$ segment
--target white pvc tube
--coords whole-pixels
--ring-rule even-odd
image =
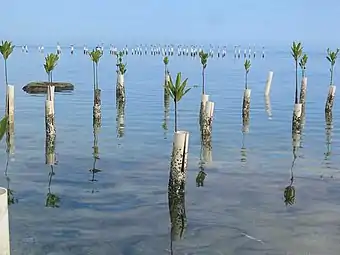
[[[49,100],[45,100],[45,116],[52,114],[53,114],[53,102]]]
[[[170,77],[168,73],[165,74],[165,78],[166,86],[170,80]]]
[[[250,98],[251,94],[251,89],[245,89],[244,92],[244,98]]]
[[[120,86],[124,87],[124,74],[118,73],[117,82]]]
[[[242,108],[242,118],[244,122],[248,122],[250,117],[250,103],[251,89],[246,89],[245,88],[244,93]]]
[[[329,88],[329,93],[328,94],[334,97],[335,95],[336,90],[336,86],[335,85],[331,85]]]
[[[116,98],[119,98],[119,100],[124,101],[125,101],[125,95],[124,78],[124,74],[121,74],[119,71],[117,76],[116,93]]]
[[[247,123],[243,124],[242,128],[242,132],[245,133],[249,133],[249,125],[250,124]]]
[[[300,103],[305,104],[307,84],[307,77],[303,77],[301,81],[300,97]]]
[[[48,86],[47,91],[47,100],[50,101],[51,101],[51,105],[50,107],[52,112],[50,113],[54,115],[55,111],[54,107],[55,95],[55,86]]]
[[[185,181],[188,158],[189,133],[190,132],[184,131],[178,131],[174,133],[173,142],[173,148],[171,162],[171,168],[170,170],[172,178],[173,181],[178,182]]]
[[[14,86],[12,85],[8,85],[7,87],[7,91],[8,109],[8,121],[10,124],[14,123]]]
[[[8,193],[7,189],[0,187],[0,255],[10,255],[10,242],[9,227],[8,206]]]
[[[294,116],[298,117],[299,119],[301,116],[302,108],[302,104],[298,104],[300,103],[294,105]]]
[[[272,116],[271,107],[270,96],[268,95],[269,96],[265,96],[265,109],[269,118],[270,120]]]
[[[304,82],[305,87],[307,87],[307,81],[308,81],[307,77],[303,77],[302,80],[303,84]]]
[[[123,106],[119,106],[122,108],[117,108],[117,128],[120,132],[124,130],[125,115],[124,110],[124,104]]]
[[[270,94],[270,92],[272,81],[273,75],[273,71],[269,71],[266,83],[265,92],[265,94],[266,96]]]
[[[205,108],[206,104],[209,100],[209,95],[203,94],[202,93],[201,98],[200,111],[199,115],[199,119],[200,123],[202,122],[204,113],[205,112]]]
[[[301,135],[300,133],[296,133],[294,132],[292,136],[292,146],[296,148],[299,148],[301,144]]]
[[[205,105],[206,102],[209,101],[209,95],[203,94],[201,96],[201,102]]]
[[[48,85],[47,88],[47,94],[46,99],[52,101],[54,100],[54,93],[55,87],[53,86]]]
[[[210,148],[203,146],[202,151],[202,157],[203,161],[207,163],[211,163],[212,161],[212,150]]]
[[[53,109],[54,110],[54,105],[55,97],[55,86],[50,86],[50,92],[51,100],[53,103]],[[53,113],[55,112],[53,111]]]
[[[211,118],[213,117],[214,109],[214,102],[208,101],[207,101],[205,105],[205,115],[206,117]]]

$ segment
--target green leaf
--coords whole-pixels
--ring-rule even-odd
[[[13,43],[9,41],[2,41],[2,42],[0,46],[0,52],[5,60],[7,60],[10,55],[12,54],[14,47],[15,46],[11,44]]]
[[[91,59],[94,63],[98,64],[101,57],[102,57],[103,53],[101,50],[97,49],[93,49],[89,54],[89,55]]]
[[[327,54],[326,58],[330,63],[332,67],[335,65],[336,61],[337,58],[339,53],[340,49],[335,49],[337,50],[333,51],[328,48],[327,50]]]
[[[8,126],[8,116],[6,116],[2,118],[0,122],[0,141],[1,141],[3,137],[7,130]]]
[[[118,72],[121,74],[125,74],[127,70],[126,68],[127,64],[126,62],[124,65],[123,60],[123,58],[124,52],[119,52],[117,56],[117,62],[116,66],[118,67]]]
[[[250,69],[251,65],[251,63],[249,59],[248,59],[246,60],[245,61],[244,66],[246,73],[248,73]]]
[[[199,53],[200,60],[203,68],[204,69],[206,68],[209,55],[208,53],[204,53],[204,52],[202,49]]]
[[[182,98],[191,88],[187,88],[187,83],[188,79],[186,78],[182,83],[181,78],[181,73],[179,72],[176,77],[175,85],[171,76],[170,74],[169,77],[170,78],[166,87],[165,88],[167,92],[171,97],[174,101],[175,103],[179,102]]]
[[[191,89],[192,88],[188,88],[184,91],[183,96],[188,93]]]
[[[57,54],[51,53],[49,54],[45,57],[45,61],[44,68],[46,72],[47,74],[48,72],[48,74],[52,72],[56,66],[59,59],[59,56]]]
[[[301,42],[293,42],[291,49],[291,53],[295,61],[297,62],[301,56],[303,51],[303,48]]]
[[[168,65],[169,61],[169,59],[166,55],[166,57],[164,57],[163,61],[164,65]]]
[[[307,54],[304,54],[300,60],[299,65],[301,68],[302,69],[306,69],[306,65],[308,60],[308,58]]]

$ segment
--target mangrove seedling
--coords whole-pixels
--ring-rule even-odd
[[[178,129],[177,122],[177,105],[178,103],[182,98],[185,95],[189,92],[191,88],[188,88],[187,85],[188,78],[186,78],[182,83],[181,78],[181,72],[177,73],[177,74],[175,83],[174,84],[171,76],[171,74],[169,78],[170,78],[166,87],[166,89],[169,94],[173,100],[174,101],[175,111],[175,131],[176,133]]]
[[[248,59],[244,61],[246,62],[244,64],[245,72],[245,89],[248,89],[248,74],[250,70],[251,65],[251,61]]]
[[[302,54],[303,48],[301,42],[293,42],[293,44],[291,48],[291,53],[294,59],[295,63],[295,99],[295,104],[298,104],[298,62]]]
[[[116,65],[117,69],[116,71],[118,74],[119,70],[118,72],[119,57],[120,53],[119,51],[115,51],[114,54],[116,58]]]
[[[168,57],[164,57],[163,59],[164,67],[164,73],[166,74],[168,69],[169,59]]]
[[[48,81],[50,84],[50,86],[52,86],[52,82],[53,78],[52,75],[53,71],[56,66],[59,59],[59,55],[57,54],[50,53],[45,57],[45,61],[44,68],[46,72],[48,75]],[[48,100],[52,100],[54,98],[50,98],[51,96],[48,89],[47,94],[47,96]]]
[[[163,58],[164,68],[165,76],[167,73],[167,67],[169,62],[169,58],[167,56]]]
[[[94,82],[94,90],[95,90],[99,89],[98,80],[98,67],[99,61],[103,54],[103,52],[99,49],[93,49],[89,54],[90,57],[93,63]]]
[[[45,61],[44,68],[46,72],[48,75],[48,80],[52,85],[52,73],[57,64],[58,60],[59,60],[59,56],[57,54],[51,53],[45,57]]]
[[[118,64],[117,63],[118,69],[120,74],[124,75],[126,73],[127,69],[126,68],[126,64],[125,64],[121,62]]]
[[[333,78],[334,72],[334,68],[338,54],[340,50],[340,49],[336,49],[335,51],[331,51],[328,47],[327,51],[327,55],[326,59],[330,62],[331,67],[330,68],[330,85],[333,85]]]
[[[202,49],[199,53],[200,60],[202,65],[202,94],[205,94],[205,70],[207,66],[207,62],[209,57],[209,54],[204,52]]]
[[[8,77],[7,64],[7,60],[9,56],[10,56],[13,51],[14,47],[11,42],[7,41],[2,41],[1,45],[0,46],[0,52],[2,55],[4,59],[5,77],[5,82],[7,86],[8,84]]]
[[[118,69],[117,70],[118,73],[123,75],[125,74],[127,70],[126,67],[127,63],[124,64],[123,61],[124,52],[122,51],[121,51],[116,55],[117,57],[117,63],[116,65]]]
[[[305,104],[306,90],[307,83],[306,85],[306,80],[304,80],[306,76],[306,66],[308,59],[308,58],[307,54],[303,54],[299,62],[300,69],[301,67],[302,80],[300,92],[300,104],[302,104],[302,111],[304,117]]]
[[[308,60],[308,58],[307,54],[304,54],[300,60],[299,65],[301,69],[302,73],[302,78],[306,77],[305,76],[306,69],[306,65]]]
[[[120,52],[116,52],[115,55],[117,59],[117,64],[122,62],[124,54],[124,51],[118,51]]]

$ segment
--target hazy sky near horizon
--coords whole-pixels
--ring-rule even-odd
[[[337,30],[337,20],[340,14],[340,0],[311,1],[303,0],[288,0],[284,1],[264,0],[217,0],[213,1],[193,0],[125,0],[121,1],[111,0],[60,0],[56,1],[36,0],[11,0],[2,2],[2,11],[0,15],[0,39],[11,40],[16,44],[62,44],[94,44],[102,42],[106,44],[139,43],[204,43],[243,44],[283,44],[290,43],[294,40],[302,40],[304,44],[340,47],[340,36]]]

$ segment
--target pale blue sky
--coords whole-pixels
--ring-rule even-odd
[[[106,44],[115,43],[186,43],[226,43],[230,45],[239,44],[277,44],[284,45],[294,40],[300,40],[307,44],[333,47],[340,46],[340,36],[337,25],[340,14],[340,0],[287,0],[283,1],[273,0],[217,0],[213,1],[193,0],[62,0],[55,1],[47,0],[7,0],[1,4],[2,10],[0,16],[0,39],[12,40],[15,44],[50,44],[55,45],[58,40],[62,44],[95,44],[101,42]],[[329,39],[331,33],[334,38]]]

